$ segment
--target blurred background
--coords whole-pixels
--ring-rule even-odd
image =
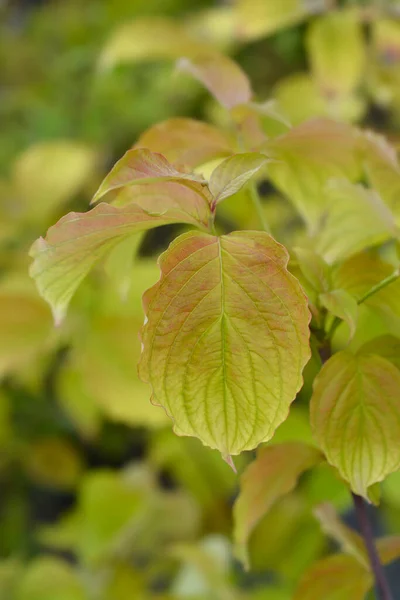
[[[329,499],[351,523],[351,499],[345,487],[322,465],[311,478],[304,477],[298,489],[276,505],[255,530],[250,542],[251,572],[246,574],[231,552],[232,505],[238,490],[238,479],[218,455],[194,439],[174,437],[164,412],[150,404],[148,388],[139,382],[135,369],[140,350],[137,333],[142,321],[141,294],[159,278],[155,259],[180,228],[168,226],[142,236],[95,272],[80,287],[63,326],[55,330],[48,306],[41,300],[28,274],[30,244],[61,216],[71,210],[86,210],[90,199],[106,172],[149,126],[173,116],[185,116],[224,125],[224,114],[198,83],[176,73],[175,60],[192,40],[214,47],[234,57],[249,76],[259,99],[276,98],[280,109],[294,125],[312,116],[327,116],[385,133],[397,147],[400,129],[400,3],[313,0],[0,0],[0,600],[65,600],[290,599],[301,574],[315,560],[334,549],[310,510],[315,504]],[[383,486],[382,510],[372,513],[377,534],[400,532],[400,476],[394,473]],[[261,188],[269,221],[279,239],[291,239],[301,225],[292,211],[267,182]],[[308,425],[307,404],[310,385],[306,386],[287,423],[279,429],[275,440],[312,440]],[[227,231],[252,225],[245,204],[227,202],[221,210],[221,227]],[[250,453],[237,460],[239,470],[253,458]]]

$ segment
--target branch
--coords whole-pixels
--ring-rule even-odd
[[[382,565],[375,545],[372,529],[367,510],[367,506],[365,501],[362,497],[352,493],[353,500],[356,514],[367,551],[372,571],[374,576],[376,588],[379,594],[380,600],[394,600]]]

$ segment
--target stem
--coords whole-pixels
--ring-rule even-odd
[[[249,188],[251,199],[259,220],[261,226],[264,231],[268,233],[271,233],[270,229],[267,222],[263,211],[261,202],[260,197],[258,193],[256,185],[254,183],[250,183]]]
[[[372,571],[374,576],[376,588],[379,594],[380,600],[394,600],[382,565],[375,545],[372,529],[367,510],[367,506],[365,501],[362,497],[352,493],[353,500],[356,514],[359,524],[361,532],[367,551]]]
[[[358,306],[364,302],[372,296],[390,284],[398,279],[400,275],[399,269],[398,269],[374,286],[367,291],[357,302]],[[327,334],[327,338],[331,340],[334,333],[342,321],[339,317],[335,317]]]
[[[373,295],[378,292],[385,287],[396,280],[399,276],[399,271],[398,269],[390,275],[374,286],[368,291],[359,299],[357,303],[361,304]]]

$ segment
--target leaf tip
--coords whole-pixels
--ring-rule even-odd
[[[222,457],[225,462],[229,465],[236,475],[237,475],[237,469],[233,461],[233,459],[231,455],[229,454],[223,454]]]

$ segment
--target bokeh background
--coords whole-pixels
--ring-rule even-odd
[[[224,126],[224,113],[198,84],[175,71],[175,58],[192,39],[233,56],[247,72],[260,99],[276,98],[280,109],[294,125],[313,116],[327,116],[385,133],[396,147],[400,139],[400,2],[305,0],[0,0],[0,596],[0,600],[175,600],[188,598],[218,600],[289,600],[302,572],[316,559],[333,550],[311,509],[315,504],[329,499],[351,524],[353,519],[348,491],[323,465],[312,476],[303,478],[298,489],[276,505],[255,530],[250,543],[252,570],[246,574],[231,552],[232,508],[239,480],[219,456],[194,439],[174,437],[164,412],[149,403],[149,390],[137,378],[136,365],[140,350],[137,333],[142,321],[141,294],[159,278],[155,259],[180,228],[166,226],[135,240],[97,270],[82,285],[61,328],[55,329],[50,310],[38,295],[28,273],[30,244],[61,216],[71,210],[85,210],[103,176],[148,126],[177,115],[206,120]],[[383,486],[381,510],[371,512],[376,533],[400,532],[400,476],[394,473]],[[290,208],[267,181],[260,188],[273,231],[290,239],[301,226]],[[307,420],[307,385],[288,422],[278,430],[276,439],[312,441]],[[219,225],[226,230],[252,226],[245,204],[226,203]],[[398,565],[391,566],[392,583],[400,588]],[[250,453],[238,460],[239,471],[253,457]]]

